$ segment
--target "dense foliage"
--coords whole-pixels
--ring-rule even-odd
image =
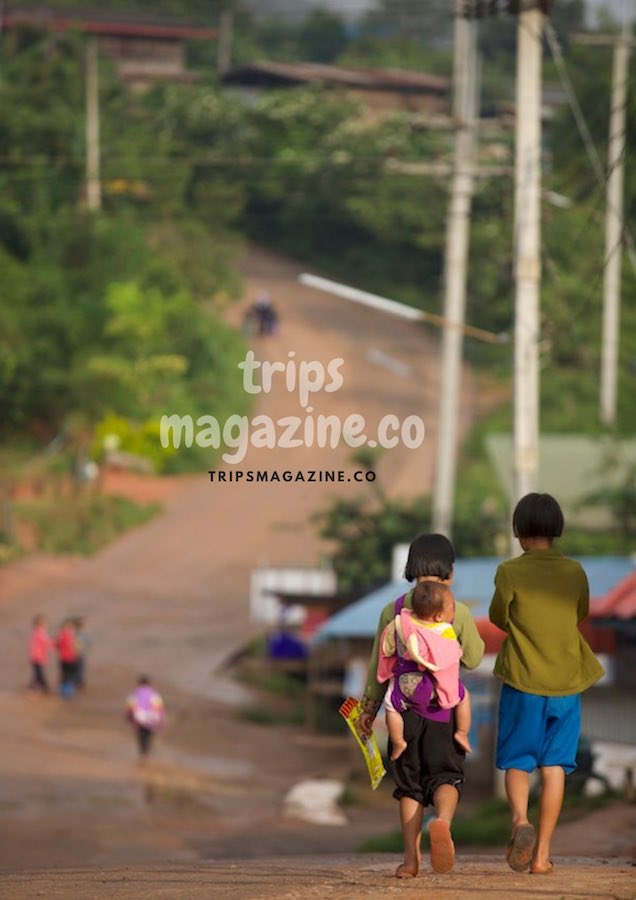
[[[160,85],[141,95],[129,94],[103,63],[101,77],[104,213],[94,218],[83,209],[84,124],[81,38],[23,34],[3,40],[0,94],[0,254],[5,302],[0,305],[0,396],[3,438],[25,433],[39,441],[48,440],[78,414],[98,436],[113,428],[138,450],[156,441],[150,424],[166,409],[193,414],[239,412],[243,401],[234,362],[241,348],[239,339],[218,319],[217,302],[238,289],[232,263],[238,233],[275,246],[345,281],[433,311],[440,308],[447,199],[447,180],[396,173],[389,163],[452,160],[451,136],[401,115],[371,120],[356,101],[315,87],[265,93],[244,104],[207,74],[193,85]],[[598,432],[597,405],[603,263],[603,188],[597,184],[569,108],[563,104],[544,136],[543,270],[541,344],[542,426],[545,430]],[[301,23],[237,20],[236,49],[239,61],[261,56],[343,61],[363,65],[401,65],[451,74],[450,31],[442,3],[415,4],[407,0],[385,0],[355,33],[335,17],[319,11]],[[495,332],[513,329],[512,186],[509,178],[480,179],[473,202],[467,320]],[[581,3],[560,3],[557,25],[570,77],[602,159],[606,156],[610,70],[609,52],[599,48],[568,45],[568,32],[580,25]],[[509,18],[481,23],[485,96],[491,112],[509,98],[514,78],[514,27]],[[618,432],[629,433],[636,418],[636,319],[634,262],[623,267]],[[506,379],[511,377],[511,346],[486,347],[466,340],[468,358]],[[495,151],[510,161],[512,134],[502,129],[497,137],[482,136],[483,165]],[[204,5],[165,0],[152,9],[178,15],[205,15]],[[626,222],[636,219],[636,170],[631,161],[626,172]],[[632,161],[636,147],[636,92],[630,90],[626,158]],[[471,482],[462,502],[476,518],[487,491]],[[209,49],[192,53],[210,74]],[[481,549],[485,532],[465,536],[466,543]],[[566,198],[566,205],[552,205],[549,190]],[[556,80],[556,68],[547,62],[546,73]]]
[[[141,99],[127,93],[104,65],[102,74],[103,214],[90,216],[83,204],[83,115],[81,42],[74,37],[54,38],[26,32],[5,41],[0,88],[0,258],[3,274],[3,301],[0,307],[0,396],[2,437],[29,436],[36,444],[67,432],[70,418],[82,418],[87,429],[112,416],[137,424],[155,423],[163,412],[225,415],[242,411],[245,403],[236,363],[244,354],[241,339],[223,324],[212,300],[235,294],[238,282],[231,262],[237,245],[228,225],[233,214],[227,193],[215,196],[213,180],[201,192],[196,169],[178,136],[181,105],[172,98],[151,94]],[[155,456],[159,468],[186,463],[186,453],[177,457]],[[157,110],[162,109],[161,131],[157,127]]]

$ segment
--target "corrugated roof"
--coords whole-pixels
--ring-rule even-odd
[[[403,580],[385,584],[334,615],[317,631],[315,639],[319,641],[335,638],[371,638],[375,633],[380,613],[385,604],[396,599],[412,586]],[[495,571],[501,559],[493,557],[457,560],[452,590],[456,599],[468,605],[475,619],[487,618],[489,605],[492,597]],[[599,597],[605,594],[627,575],[634,572],[634,561],[628,557],[578,557],[588,577],[591,597]]]
[[[450,79],[407,70],[346,67],[306,62],[291,63],[266,60],[259,60],[230,71],[224,80],[232,83],[247,82],[252,78],[262,80],[260,76],[272,76],[280,81],[297,84],[318,82],[343,85],[358,89],[438,93],[447,94],[450,90]]]
[[[12,6],[4,9],[0,17],[2,28],[29,26],[56,31],[77,30],[88,33],[115,36],[178,39],[196,38],[204,39],[217,37],[217,30],[197,23],[171,19],[133,10],[75,9],[71,7],[60,8],[45,6]]]
[[[590,615],[595,619],[609,619],[613,618],[624,619],[636,618],[636,571],[633,571],[604,595],[593,602]]]

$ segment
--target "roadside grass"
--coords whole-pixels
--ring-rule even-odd
[[[15,520],[22,520],[32,526],[35,536],[36,549],[42,552],[89,555],[95,552],[125,532],[148,521],[158,514],[162,507],[159,503],[139,504],[125,497],[86,494],[75,497],[47,497],[31,500],[17,501],[14,505]]]
[[[453,824],[453,838],[456,846],[502,846],[508,843],[510,832],[510,813],[507,801],[494,798],[484,802],[472,815],[464,817],[458,815]],[[596,797],[586,797],[579,795],[566,795],[562,814],[560,820],[563,823],[583,818],[588,814],[612,803],[618,798],[615,792],[609,792]],[[403,848],[401,830],[394,830],[389,833],[368,839],[358,848],[358,852],[384,852],[401,853]],[[531,802],[529,813],[530,820],[536,822],[538,805],[536,800]]]
[[[302,726],[305,722],[305,714],[303,708],[299,706],[295,706],[288,710],[279,710],[260,704],[254,704],[242,708],[237,712],[237,717],[253,724],[267,726],[290,725]]]
[[[253,655],[245,659],[237,674],[240,681],[258,690],[259,698],[257,703],[247,705],[239,709],[236,714],[238,718],[254,724],[266,726],[289,725],[301,726],[305,724],[306,714],[305,709],[306,685],[303,679],[290,674],[271,670],[266,659],[257,655]],[[258,643],[258,651],[264,651],[264,644]]]

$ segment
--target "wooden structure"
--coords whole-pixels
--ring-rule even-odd
[[[92,10],[38,6],[5,5],[0,14],[2,33],[22,28],[55,32],[77,31],[96,38],[101,52],[113,61],[119,77],[135,86],[143,87],[156,80],[188,81],[197,77],[186,69],[186,40],[217,40],[217,30],[198,24],[171,20],[161,17],[130,11],[100,9]]]
[[[450,79],[407,70],[347,67],[313,63],[285,63],[266,60],[259,60],[232,70],[223,78],[226,84],[235,86],[248,93],[260,93],[268,90],[292,88],[304,85],[320,85],[329,90],[357,98],[362,102],[369,116],[380,118],[385,115],[399,110],[429,115],[445,114],[449,113],[451,88]]]

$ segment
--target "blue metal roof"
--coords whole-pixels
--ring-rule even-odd
[[[412,586],[409,582],[403,580],[388,583],[366,595],[329,618],[313,637],[316,642],[334,638],[373,638],[381,611],[387,603],[398,598]],[[493,592],[494,578],[497,566],[501,560],[494,557],[456,560],[455,573],[452,589],[456,599],[469,606],[474,617],[479,618],[488,614],[488,609]],[[634,569],[635,561],[628,557],[578,557],[589,579],[591,597],[602,596]]]

